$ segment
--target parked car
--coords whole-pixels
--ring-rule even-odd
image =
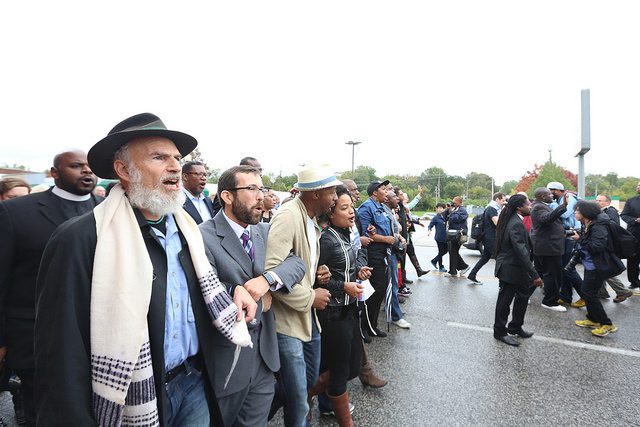
[[[470,236],[468,236],[468,240],[467,243],[463,244],[464,247],[470,250],[477,250],[481,252],[482,252],[482,246],[483,246],[481,241],[477,241]]]

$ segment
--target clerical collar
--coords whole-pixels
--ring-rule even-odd
[[[71,193],[56,186],[52,187],[52,193],[61,198],[66,200],[79,202],[82,201],[88,201],[91,197],[91,193],[84,195],[78,195]]]

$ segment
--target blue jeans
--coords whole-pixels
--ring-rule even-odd
[[[398,297],[398,260],[396,255],[392,253],[390,256],[390,264],[389,273],[391,276],[392,289],[391,306],[391,316],[393,321],[399,320],[403,318],[403,314],[401,309],[400,309]]]
[[[303,427],[307,425],[306,417],[309,410],[307,399],[307,389],[315,385],[319,374],[320,358],[320,335],[314,321],[312,323],[312,340],[305,343],[300,339],[277,333],[280,356],[281,368],[280,372],[286,398],[284,405],[284,422],[286,427]]]
[[[172,381],[165,385],[165,389],[167,398],[167,426],[210,426],[210,417],[208,404],[204,388],[204,382],[202,378],[202,373],[192,367],[188,374],[184,372],[175,377]]]

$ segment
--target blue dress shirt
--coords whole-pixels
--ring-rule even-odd
[[[152,229],[165,250],[167,258],[167,279],[164,342],[164,363],[167,371],[179,365],[189,357],[197,354],[199,347],[194,315],[191,303],[186,275],[179,260],[179,254],[182,249],[182,243],[173,215],[168,215],[166,219],[166,236],[160,231],[153,227]]]

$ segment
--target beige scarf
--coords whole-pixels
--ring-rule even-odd
[[[159,423],[148,331],[147,318],[152,291],[153,267],[133,210],[121,186],[116,184],[106,200],[95,208],[94,215],[96,220],[97,240],[91,290],[91,319],[90,324],[93,407],[96,420],[100,426],[151,426]],[[202,237],[196,223],[181,209],[174,216],[177,224],[187,242],[197,278],[213,324],[226,337],[240,347],[252,346],[251,339],[244,321],[236,322],[238,308],[217,277],[206,257]]]

